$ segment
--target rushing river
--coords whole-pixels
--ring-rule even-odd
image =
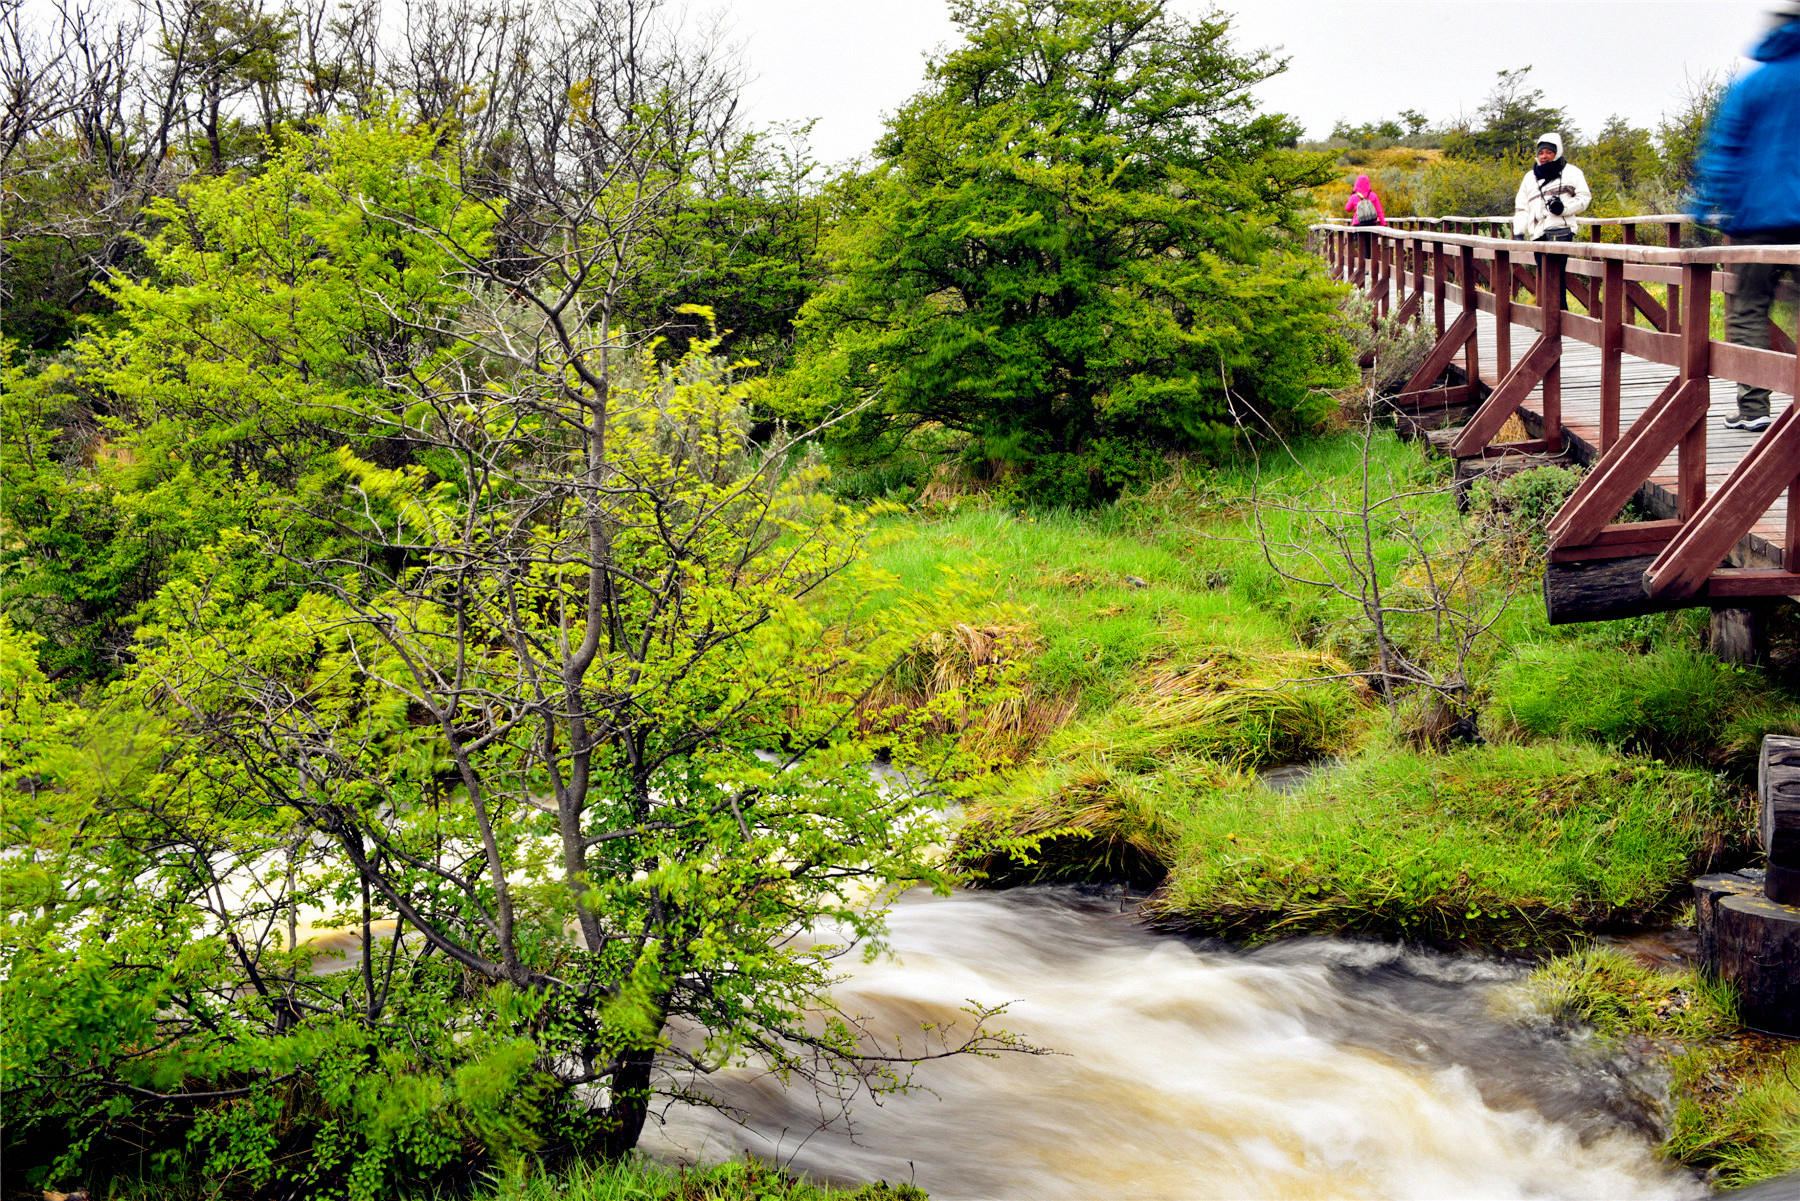
[[[834,1181],[913,1181],[936,1198],[1690,1198],[1706,1192],[1692,1176],[1673,1174],[1655,1160],[1640,1099],[1659,1082],[1517,1016],[1519,968],[1478,958],[1432,954],[1372,943],[1304,939],[1246,953],[1149,932],[1121,907],[1119,894],[1046,887],[995,893],[907,894],[892,913],[892,955],[871,963],[850,962],[836,998],[878,1032],[917,1039],[920,1023],[958,1020],[963,1003],[1012,1003],[999,1025],[1056,1054],[946,1059],[921,1066],[912,1093],[854,1105],[854,1132],[820,1127],[821,1106],[809,1088],[748,1071],[719,1072],[698,1085],[737,1112],[742,1125],[706,1107],[673,1107],[644,1147],[667,1158],[716,1160],[746,1151]]]

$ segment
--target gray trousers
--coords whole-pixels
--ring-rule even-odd
[[[1800,275],[1791,264],[1736,264],[1737,291],[1732,295],[1726,325],[1728,342],[1763,349],[1769,349],[1769,315],[1776,285],[1782,272]],[[1731,237],[1732,245],[1769,245],[1800,244],[1800,227],[1752,232]],[[1751,418],[1768,415],[1770,410],[1770,390],[1739,384],[1738,389],[1738,410],[1741,417]]]

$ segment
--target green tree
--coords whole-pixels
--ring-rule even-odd
[[[116,428],[115,510],[193,523],[189,542],[134,617],[118,676],[87,710],[56,700],[41,669],[45,640],[2,624],[0,806],[16,856],[0,865],[0,1084],[8,1098],[9,1161],[51,1147],[65,1169],[143,1146],[243,1192],[373,1198],[487,1158],[629,1150],[657,1092],[682,1092],[683,1072],[754,1056],[785,1072],[896,1084],[908,1053],[869,1045],[824,994],[835,954],[879,937],[885,898],[912,883],[942,884],[933,809],[985,775],[940,733],[1006,683],[991,680],[912,713],[875,708],[875,684],[940,612],[884,602],[893,584],[857,566],[866,517],[823,496],[800,430],[752,443],[748,383],[720,358],[710,333],[665,363],[651,335],[614,319],[620,267],[678,187],[659,136],[680,113],[633,108],[650,129],[610,128],[648,156],[561,224],[549,204],[507,226],[500,202],[473,203],[430,133],[348,121],[294,142],[263,175],[197,181],[147,247],[158,281],[119,286],[120,328],[83,346],[89,373],[135,419]],[[940,1052],[1009,1046],[976,1015]],[[487,245],[501,228],[529,231],[500,276]],[[349,933],[347,962],[304,936]],[[879,747],[903,769],[891,782],[868,772]]]
[[[1542,132],[1561,132],[1566,146],[1577,140],[1564,109],[1545,105],[1543,90],[1528,88],[1531,66],[1497,72],[1497,82],[1478,109],[1475,120],[1449,132],[1444,141],[1444,151],[1450,157],[1468,159],[1499,159],[1525,166],[1531,162],[1536,139]]]
[[[1630,195],[1656,179],[1662,167],[1649,131],[1633,127],[1622,117],[1614,115],[1605,123],[1595,141],[1583,149],[1583,169],[1592,181],[1603,186],[1610,185],[1620,193]]]
[[[1296,132],[1287,118],[1257,114],[1248,90],[1281,64],[1232,49],[1223,17],[1189,22],[1158,0],[970,0],[953,11],[967,42],[929,67],[927,87],[890,119],[874,173],[845,196],[846,216],[830,242],[835,282],[809,302],[801,318],[802,362],[789,379],[792,394],[844,405],[879,394],[849,439],[931,423],[970,435],[977,455],[1007,470],[1020,469],[1030,496],[1051,503],[1090,503],[1153,471],[1162,447],[1224,447],[1247,419],[1305,425],[1326,405],[1317,388],[1343,379],[1344,349],[1333,328],[1332,288],[1298,245],[1299,189],[1329,178],[1324,158],[1279,152]]]
[[[1695,78],[1688,79],[1677,107],[1664,114],[1659,123],[1657,141],[1663,166],[1665,190],[1677,196],[1691,184],[1694,164],[1709,126],[1725,93],[1727,83],[1712,73],[1705,73]]]
[[[96,677],[114,669],[130,638],[129,619],[188,555],[228,527],[304,520],[300,511],[268,510],[269,497],[303,492],[324,458],[346,443],[392,467],[411,452],[372,429],[368,417],[398,403],[386,381],[429,350],[432,315],[456,293],[445,285],[450,260],[439,244],[393,219],[443,226],[478,245],[492,224],[490,212],[464,204],[457,180],[439,163],[432,137],[382,121],[335,125],[321,138],[295,137],[256,177],[202,179],[148,208],[160,232],[141,242],[157,283],[118,278],[104,289],[120,319],[35,371],[12,362],[0,411],[8,453],[0,463],[0,518],[10,537],[0,553],[0,588],[17,622],[50,636],[47,667],[56,676]],[[391,215],[373,219],[364,206],[380,206]]]

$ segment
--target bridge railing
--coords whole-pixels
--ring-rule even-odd
[[[1552,562],[1584,562],[1654,555],[1642,583],[1651,601],[1703,603],[1729,597],[1800,595],[1800,404],[1790,405],[1713,488],[1707,473],[1708,406],[1712,379],[1800,394],[1800,359],[1794,338],[1770,321],[1768,350],[1712,338],[1713,296],[1737,291],[1736,267],[1754,263],[1787,265],[1800,275],[1800,246],[1680,246],[1682,216],[1654,215],[1587,222],[1624,228],[1627,242],[1525,242],[1461,230],[1510,228],[1510,217],[1399,219],[1387,226],[1314,225],[1310,237],[1335,276],[1365,290],[1377,316],[1420,321],[1428,294],[1438,335],[1434,349],[1394,400],[1412,412],[1478,404],[1451,446],[1458,458],[1564,451],[1566,443],[1561,400],[1561,355],[1565,338],[1585,343],[1601,351],[1598,441],[1590,471],[1549,524]],[[1670,367],[1676,373],[1645,411],[1621,430],[1622,358],[1624,354]],[[1674,515],[1664,520],[1614,525],[1614,519],[1673,451],[1677,457]],[[1719,566],[1787,490],[1785,539],[1758,557],[1775,568],[1719,570]],[[1541,437],[1495,445],[1501,428],[1537,392]],[[1477,312],[1491,313],[1496,382],[1490,387],[1481,377]],[[1668,246],[1643,245],[1635,236],[1645,225],[1663,225]],[[1537,331],[1531,345],[1515,356],[1514,325]],[[1461,357],[1460,380],[1447,379]]]

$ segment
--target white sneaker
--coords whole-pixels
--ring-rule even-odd
[[[1752,432],[1760,432],[1767,429],[1772,424],[1773,418],[1766,414],[1760,416],[1747,418],[1740,415],[1735,415],[1725,419],[1724,426],[1728,429]]]

